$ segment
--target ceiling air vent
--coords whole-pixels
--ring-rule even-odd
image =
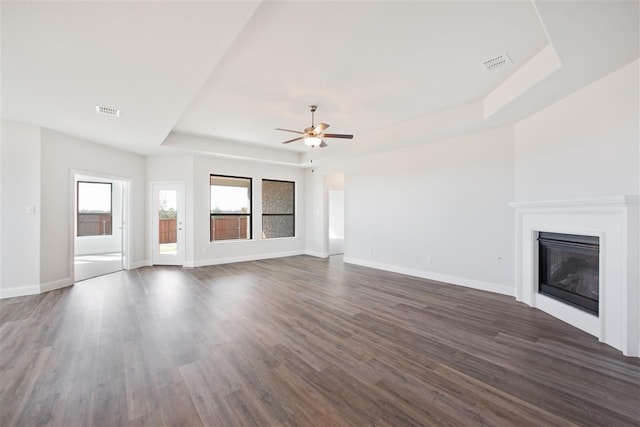
[[[483,68],[489,71],[508,65],[512,64],[511,60],[506,53],[504,53],[497,56],[488,59],[483,61],[482,64]]]
[[[98,114],[102,114],[110,116],[119,117],[120,111],[119,109],[109,107],[101,106],[96,106],[96,111]]]

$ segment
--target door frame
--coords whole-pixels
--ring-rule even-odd
[[[122,188],[124,195],[123,199],[124,203],[122,217],[124,223],[122,241],[122,268],[129,271],[132,267],[131,257],[132,237],[132,215],[131,211],[132,203],[131,192],[133,181],[129,178],[103,174],[85,170],[71,169],[70,174],[70,240],[69,249],[70,271],[71,285],[75,284],[75,250],[77,202],[77,190],[76,179],[78,175],[94,177],[103,180],[123,182]]]
[[[151,224],[149,236],[150,260],[150,265],[171,265],[184,266],[186,258],[186,235],[185,230],[186,206],[185,181],[151,181],[149,188],[149,215],[150,213],[149,223]],[[158,262],[156,251],[156,240],[159,240],[157,209],[155,198],[156,187],[163,186],[177,186],[179,195],[177,199],[179,218],[182,220],[177,231],[177,245],[178,257],[176,261],[170,262]],[[182,213],[180,213],[180,207],[182,207]]]

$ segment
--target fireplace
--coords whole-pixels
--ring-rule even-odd
[[[599,309],[599,238],[594,236],[577,235],[545,232],[539,232],[538,237],[539,255],[538,259],[539,277],[538,292],[555,299],[571,305],[594,315],[598,315]]]
[[[601,341],[621,350],[627,356],[640,357],[640,268],[640,195],[624,195],[587,199],[521,202],[512,202],[516,215],[516,296],[517,300],[550,314],[576,327],[597,337]],[[573,261],[569,267],[578,271],[567,272],[557,267],[552,270],[560,279],[550,272],[551,280],[545,279],[543,283],[552,284],[570,284],[577,277],[590,277],[577,294],[593,300],[597,288],[597,314],[584,307],[578,308],[574,302],[566,303],[565,295],[550,295],[540,292],[540,261],[553,265],[556,257],[554,253],[558,241],[557,234],[578,236],[578,241],[569,242],[575,255],[583,255],[598,242],[598,255],[594,252],[581,261]],[[545,240],[551,240],[550,255],[540,248],[539,237]],[[587,267],[589,260],[598,260],[597,274],[594,267]],[[583,240],[584,236],[597,236],[597,240]],[[592,287],[597,277],[598,286]],[[566,255],[567,260],[574,255]]]

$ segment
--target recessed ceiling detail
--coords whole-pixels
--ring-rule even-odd
[[[506,66],[512,64],[512,63],[507,53],[503,53],[499,55],[486,60],[482,61],[482,65],[485,69],[489,71]]]
[[[96,109],[97,114],[101,114],[110,116],[119,117],[120,113],[120,110],[115,108],[103,106],[98,106],[97,104]]]
[[[48,128],[86,140],[145,155],[158,155],[179,150],[237,158],[295,164],[352,156],[514,123],[533,114],[639,57],[639,2],[578,1],[366,2],[285,1],[139,2],[29,2],[0,0],[2,118]],[[331,132],[357,134],[358,144],[336,143],[322,150],[307,150],[305,144],[282,144],[282,135],[273,131],[273,126],[308,122],[309,104],[320,105],[322,122],[331,123]],[[308,16],[328,16],[321,35],[309,30]],[[117,123],[92,111],[97,101],[108,110],[121,110]]]

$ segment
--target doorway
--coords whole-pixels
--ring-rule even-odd
[[[335,255],[344,253],[344,190],[329,190],[329,255]]]
[[[126,231],[127,205],[126,200],[129,189],[129,182],[95,175],[75,173],[73,178],[74,188],[74,208],[73,212],[74,220],[74,282],[80,281],[99,276],[119,271],[125,268],[126,244]]]
[[[326,176],[325,185],[327,193],[327,233],[327,247],[329,256],[344,254],[345,234],[345,217],[344,194],[344,184],[345,182],[344,173],[337,173]]]
[[[152,183],[152,199],[151,203],[152,211],[152,264],[157,265],[184,265],[185,255],[184,213],[185,209],[184,196],[184,183]]]

